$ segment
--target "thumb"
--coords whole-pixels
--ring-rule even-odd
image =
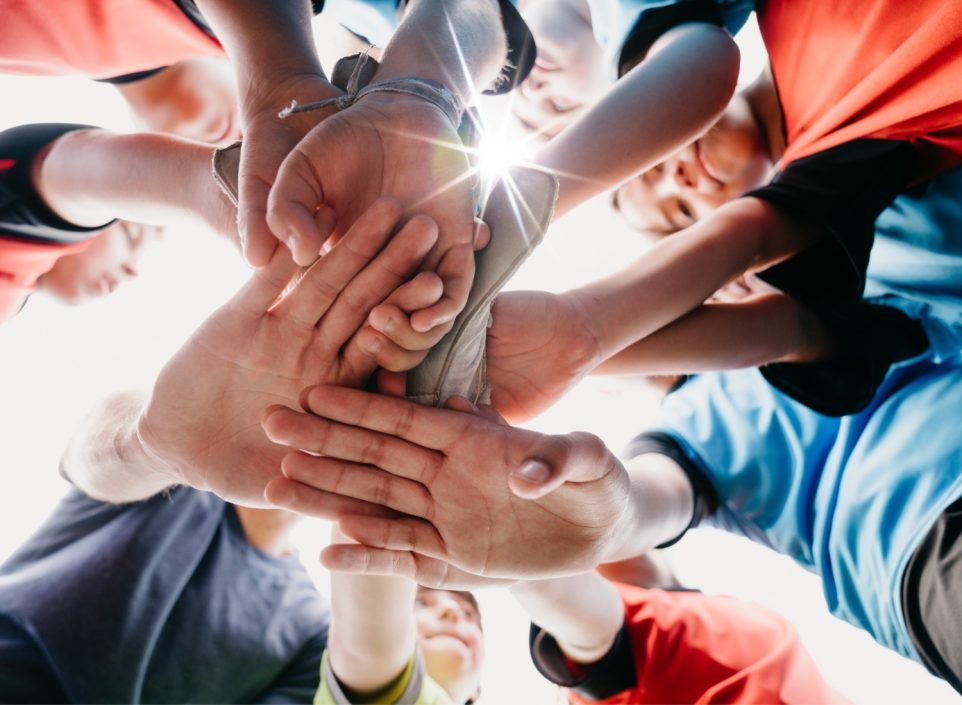
[[[567,482],[590,482],[598,479],[610,472],[614,457],[598,437],[588,433],[577,432],[561,436],[544,436],[530,451],[527,458],[514,469],[509,477],[509,487],[516,496],[526,499],[538,499],[549,494]]]

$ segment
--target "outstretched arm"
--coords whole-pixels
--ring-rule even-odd
[[[560,191],[555,213],[556,218],[595,195],[611,189],[650,167],[691,142],[711,126],[723,112],[735,90],[739,64],[738,50],[730,35],[719,27],[691,22],[669,31],[656,42],[643,60],[617,82],[607,94],[575,122],[538,152],[534,162],[560,175]]]
[[[611,648],[624,622],[624,609],[622,601],[615,587],[593,570],[582,574],[545,580],[518,582],[510,588],[512,595],[521,605],[534,623],[553,636],[564,654],[577,663],[590,664],[600,660]]]
[[[331,576],[331,597],[332,617],[328,645],[328,655],[332,671],[343,686],[358,694],[376,692],[396,680],[412,657],[416,643],[416,629],[414,617],[416,583],[404,577],[355,575],[335,572]],[[350,543],[335,527],[332,534],[332,544]]]
[[[39,194],[53,211],[66,220],[81,226],[95,226],[114,218],[159,224],[167,224],[187,217],[198,218],[217,232],[236,242],[236,216],[233,206],[211,178],[212,146],[163,134],[117,134],[102,130],[77,130],[59,137],[40,154],[33,164],[33,180]]]
[[[706,303],[683,317],[610,357],[592,370],[593,374],[637,374],[652,375],[685,374],[752,367],[779,362],[807,362],[825,358],[831,353],[832,345],[829,335],[816,315],[789,296],[780,294],[767,294],[736,302]]]

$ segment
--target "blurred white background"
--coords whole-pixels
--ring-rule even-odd
[[[35,296],[21,314],[0,329],[0,562],[40,524],[67,487],[57,474],[59,455],[76,424],[98,399],[115,390],[150,386],[158,370],[203,319],[232,294],[250,273],[235,252],[206,230],[172,230],[143,257],[142,276],[107,299],[70,309]],[[726,593],[753,600],[779,611],[793,622],[830,683],[853,700],[866,703],[957,702],[955,692],[914,664],[881,648],[865,634],[829,616],[816,578],[782,557],[746,541],[711,530],[697,530],[669,551],[677,573],[686,583],[710,593]],[[561,220],[509,288],[565,289],[618,267],[644,251],[644,244],[599,199]],[[79,79],[0,77],[0,128],[41,121],[84,122],[121,131],[132,130],[130,113],[111,87]],[[528,426],[545,432],[592,431],[618,450],[657,413],[657,396],[636,380],[588,379],[561,403]],[[481,703],[557,703],[558,690],[539,679],[527,657],[527,621],[505,592],[481,591],[488,656]],[[315,559],[328,529],[321,524],[305,524],[299,535],[303,561],[324,583]],[[738,37],[743,49],[743,78],[751,79],[764,61],[756,28],[752,25]]]

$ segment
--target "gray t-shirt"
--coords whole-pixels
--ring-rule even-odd
[[[212,494],[182,487],[142,502],[120,505],[97,502],[72,489],[45,524],[0,568],[0,702],[90,702],[310,703],[319,681],[319,666],[330,619],[329,608],[296,558],[277,558],[249,546],[234,508]]]

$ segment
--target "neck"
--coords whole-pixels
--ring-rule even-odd
[[[770,67],[766,67],[762,73],[749,87],[745,89],[744,94],[760,132],[766,144],[772,163],[776,164],[784,154],[785,146],[783,119],[772,73]]]
[[[234,506],[248,542],[252,546],[271,555],[280,556],[287,551],[287,538],[290,531],[296,524],[299,518],[294,514],[280,509],[260,509],[238,506]]]

